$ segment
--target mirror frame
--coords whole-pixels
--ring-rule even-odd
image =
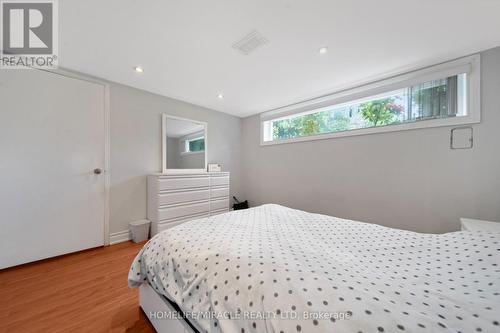
[[[199,121],[191,119],[174,116],[163,113],[162,116],[162,145],[161,143],[162,151],[162,173],[166,174],[195,173],[207,173],[208,153],[208,126],[207,122]],[[168,169],[167,162],[167,135],[166,131],[167,119],[168,118],[179,120],[188,121],[199,124],[204,126],[205,137],[204,164],[204,168],[196,169]]]

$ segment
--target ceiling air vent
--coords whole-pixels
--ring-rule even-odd
[[[254,30],[250,33],[232,45],[233,48],[236,49],[245,55],[248,55],[264,44],[268,43],[267,39],[257,31]]]

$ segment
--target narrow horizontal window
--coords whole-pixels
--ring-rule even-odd
[[[205,138],[203,137],[198,137],[200,138],[187,139],[183,142],[185,142],[184,153],[203,152],[204,152],[205,148]]]
[[[309,101],[310,107],[299,105],[296,112],[291,108],[286,108],[284,115],[276,112],[262,116],[262,143],[266,144],[300,141],[341,136],[365,134],[426,127],[454,125],[479,121],[478,106],[474,111],[469,100],[472,85],[478,84],[477,78],[470,79],[472,75],[478,75],[477,68],[465,66],[457,66],[452,76],[448,67],[441,76],[439,70],[444,65],[439,65],[433,71],[428,69],[423,73],[414,72],[409,75],[402,76],[399,83],[396,77],[386,81],[380,81],[373,85],[367,85],[362,89],[357,88],[352,90],[352,94],[347,90],[340,96],[332,95],[331,101],[324,98],[320,101]],[[472,91],[476,92],[479,88],[474,86]],[[474,100],[479,98],[474,95]]]

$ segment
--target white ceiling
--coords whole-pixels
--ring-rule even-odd
[[[182,137],[191,134],[204,131],[205,128],[204,125],[185,120],[181,120],[167,117],[166,124],[166,133],[167,137],[176,138]]]
[[[500,45],[500,0],[246,0],[61,0],[60,5],[60,66],[239,116],[247,116],[332,92],[337,88],[410,66],[432,63],[465,55]],[[258,31],[270,41],[246,57],[232,48],[232,44],[254,30]],[[320,56],[318,48],[328,45],[329,53]],[[146,71],[139,75],[132,68],[138,64]],[[219,93],[224,93],[224,99],[216,98]]]

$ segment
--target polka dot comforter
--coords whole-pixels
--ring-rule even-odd
[[[146,281],[158,292],[178,304],[192,322],[203,332],[408,332],[500,332],[500,234],[481,232],[456,232],[439,235],[416,233],[301,211],[275,205],[264,205],[259,207],[192,221],[162,232],[150,240],[136,257],[129,273],[129,285],[135,288]]]

